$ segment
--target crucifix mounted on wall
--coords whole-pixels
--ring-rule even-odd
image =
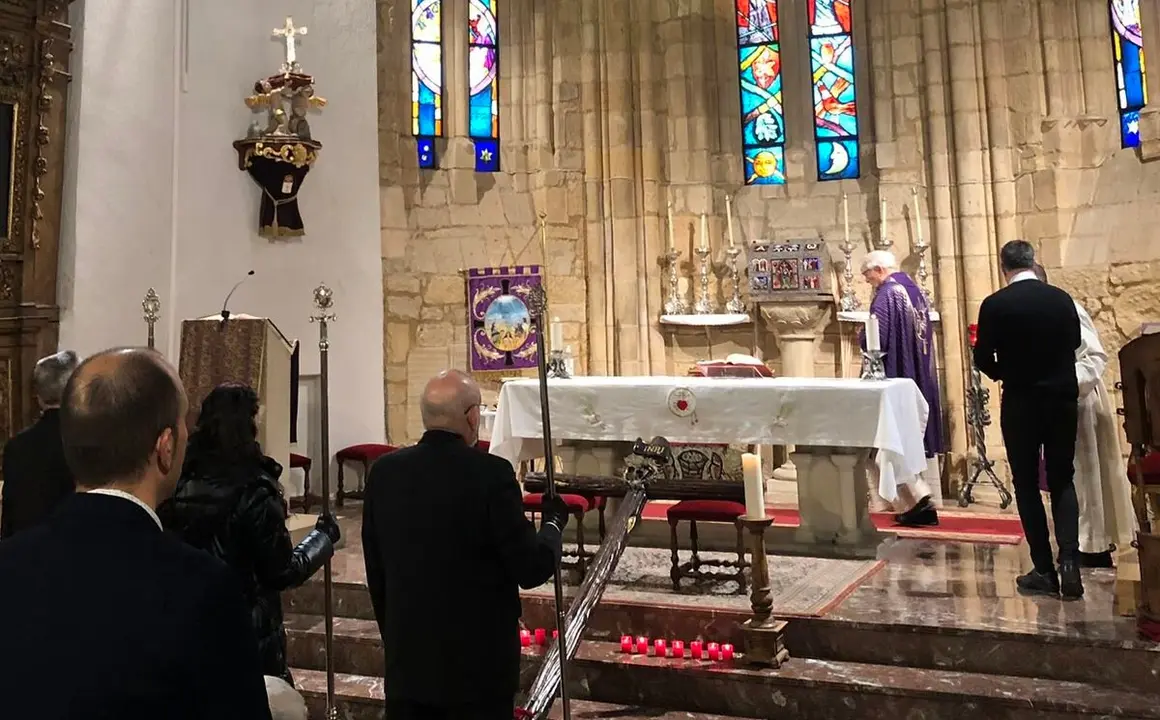
[[[249,174],[262,190],[259,218],[259,234],[264,237],[277,238],[300,236],[306,233],[298,205],[298,193],[323,145],[313,139],[307,116],[311,110],[322,110],[327,101],[315,94],[314,77],[303,73],[297,59],[298,39],[307,34],[308,28],[295,26],[292,18],[287,17],[284,26],[273,30],[271,35],[284,43],[284,59],[280,73],[258,81],[254,85],[253,94],[244,100],[253,113],[266,113],[265,125],[258,117],[252,122],[245,138],[234,143],[239,159],[239,168]]]

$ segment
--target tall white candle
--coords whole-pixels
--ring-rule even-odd
[[[923,227],[921,217],[919,210],[919,201],[917,188],[913,188],[914,219],[917,241],[920,246],[923,242]]]
[[[555,350],[564,348],[562,323],[558,317],[553,317],[550,326],[550,349]]]
[[[875,315],[871,314],[866,323],[866,337],[867,351],[876,352],[881,350],[878,319]]]
[[[708,250],[709,246],[708,229],[707,214],[702,213],[701,218],[701,248]]]
[[[743,477],[746,514],[750,519],[760,519],[765,517],[765,505],[764,490],[759,455],[748,453],[743,453],[742,458]]]
[[[843,209],[844,235],[844,245],[849,248],[850,237],[848,203],[848,197],[846,193],[843,193],[842,197]]]
[[[669,250],[675,250],[675,240],[673,216],[673,207],[671,199],[668,201],[667,212]]]
[[[887,219],[887,207],[885,199],[882,198],[880,208],[880,236],[879,241],[885,243],[886,239]]]
[[[733,222],[732,216],[731,199],[730,195],[726,195],[726,201],[727,223],[730,248],[735,247],[735,242]]]

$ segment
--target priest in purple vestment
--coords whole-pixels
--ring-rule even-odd
[[[930,407],[923,440],[928,460],[927,480],[920,476],[911,485],[899,485],[899,497],[895,504],[896,520],[900,525],[938,525],[936,504],[941,498],[937,456],[943,452],[942,418],[933,352],[933,333],[929,304],[921,289],[909,276],[899,270],[896,259],[891,252],[877,250],[867,254],[861,266],[862,274],[875,291],[869,312],[878,319],[881,348],[886,376],[892,378],[910,378],[916,383]],[[865,332],[864,328],[859,339],[865,350]]]

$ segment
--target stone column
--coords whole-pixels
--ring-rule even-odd
[[[794,302],[790,303],[766,303],[759,306],[762,317],[767,327],[773,334],[778,345],[782,377],[814,377],[815,350],[822,332],[831,315],[831,304],[819,302]],[[796,469],[792,460],[787,458],[786,462],[772,474],[779,480],[796,480]],[[787,447],[787,455],[793,450]]]

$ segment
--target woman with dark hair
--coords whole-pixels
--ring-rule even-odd
[[[264,456],[257,440],[258,394],[248,386],[230,383],[215,388],[203,401],[195,430],[190,436],[184,466],[174,497],[159,508],[159,515],[166,529],[176,532],[188,543],[218,557],[238,573],[252,610],[251,615],[266,675],[292,681],[288,667],[280,592],[303,583],[330,558],[341,534],[332,516],[320,516],[315,529],[295,548],[286,527],[286,508],[278,480],[283,468],[271,458]]]

